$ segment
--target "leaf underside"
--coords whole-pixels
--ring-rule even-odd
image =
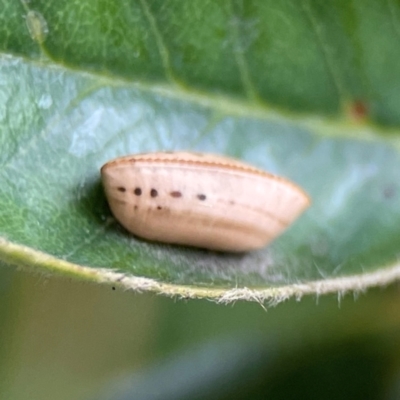
[[[224,301],[242,299],[277,302],[293,295],[361,290],[370,286],[384,285],[399,279],[400,222],[399,87],[398,51],[400,5],[391,0],[382,5],[372,1],[304,1],[300,2],[274,1],[123,1],[116,3],[94,0],[81,4],[43,1],[15,2],[2,0],[0,4],[0,211],[0,262],[117,284],[126,287],[188,297],[208,297]],[[287,232],[263,250],[236,255],[147,242],[128,234],[111,216],[99,179],[99,168],[111,158],[132,153],[181,149],[228,154],[300,184],[312,197],[312,206]]]

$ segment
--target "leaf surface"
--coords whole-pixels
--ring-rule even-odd
[[[15,2],[2,0],[0,22],[0,261],[38,270],[59,272],[138,289],[188,297],[210,297],[222,301],[249,300],[278,302],[293,295],[360,290],[370,286],[387,284],[399,278],[400,220],[399,92],[400,78],[398,42],[400,6],[391,0],[384,5],[371,1],[305,1],[296,3],[285,1],[122,1],[118,3],[92,0],[81,4],[39,1]],[[111,216],[99,179],[99,168],[111,158],[131,153],[183,149],[231,155],[298,183],[313,197],[312,207],[281,237],[264,249],[241,256],[146,242],[127,234]]]

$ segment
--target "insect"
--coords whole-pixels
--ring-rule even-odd
[[[45,19],[42,14],[34,10],[30,10],[26,16],[26,24],[28,28],[30,34],[33,40],[37,41],[39,44],[44,42],[49,31],[47,23]]]
[[[242,252],[263,247],[283,232],[310,204],[310,199],[302,189],[286,179],[270,174],[238,160],[214,154],[183,152],[157,152],[120,157],[108,162],[101,169],[102,180],[111,210],[117,220],[130,232],[145,239],[162,242],[186,245],[221,251]]]

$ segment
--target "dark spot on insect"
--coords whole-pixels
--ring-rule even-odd
[[[198,194],[197,197],[198,199],[202,201],[206,200],[206,195],[202,194]]]
[[[113,285],[112,290],[116,290],[115,285],[114,287]]]
[[[171,197],[177,198],[182,197],[182,193],[178,191],[174,191],[170,193]]]
[[[142,192],[141,188],[137,187],[136,189],[135,187],[134,194],[138,196],[139,196],[143,193]]]
[[[161,210],[163,208],[161,206],[157,206],[157,210]]]
[[[126,192],[126,188],[124,187],[118,187],[117,190],[121,192]]]
[[[150,194],[151,198],[152,196],[153,198],[158,196],[158,192],[157,190],[153,188],[154,189],[151,189]]]

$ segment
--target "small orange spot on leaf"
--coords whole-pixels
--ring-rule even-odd
[[[367,104],[363,101],[359,100],[357,100],[350,104],[350,111],[349,109],[351,119],[355,120],[356,121],[361,121],[365,119],[368,115],[368,108]]]

